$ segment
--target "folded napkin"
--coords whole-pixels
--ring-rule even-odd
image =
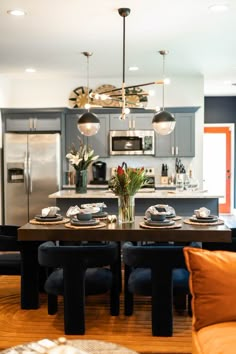
[[[41,216],[44,217],[51,217],[55,216],[60,209],[59,207],[53,206],[51,207],[43,208],[41,211]]]
[[[207,217],[209,216],[211,211],[205,207],[201,207],[201,208],[194,210],[194,214],[198,217]]]
[[[90,213],[88,214],[98,213],[100,210],[101,209],[97,207],[85,208],[87,209],[80,208],[76,205],[77,206],[72,206],[67,210],[66,215],[68,217],[72,217],[76,215],[81,213],[82,214],[86,214]]]
[[[150,218],[152,213],[152,215],[162,214],[171,215],[175,216],[175,212],[174,208],[168,205],[158,204],[157,205],[151,206],[146,210],[145,214],[146,218]]]

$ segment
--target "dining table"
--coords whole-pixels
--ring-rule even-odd
[[[70,223],[70,219],[65,219],[65,223],[45,223],[29,222],[22,226],[18,230],[18,239],[20,245],[22,260],[21,287],[21,309],[37,309],[40,305],[39,279],[40,267],[38,263],[38,246],[42,243],[49,240],[66,242],[73,241],[116,241],[120,243],[127,241],[136,242],[164,242],[178,244],[197,242],[221,242],[228,243],[232,242],[231,237],[231,230],[222,220],[216,225],[189,223],[187,217],[179,217],[174,226],[172,227],[165,226],[161,227],[146,227],[144,221],[144,217],[136,216],[134,222],[130,223],[108,222],[108,220],[101,220],[98,227],[73,227]],[[165,276],[165,264],[161,270],[162,276],[159,278],[166,279],[164,283],[173,281],[167,272]],[[161,303],[158,305],[162,308],[172,302],[172,298],[166,293],[165,304]],[[168,311],[160,311],[172,320],[173,313]],[[163,281],[160,279],[160,292],[166,292],[161,283]],[[167,321],[160,316],[160,329],[162,321]],[[165,333],[160,332],[160,335],[165,335]]]

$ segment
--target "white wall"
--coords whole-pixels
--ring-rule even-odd
[[[68,99],[72,90],[79,86],[86,86],[86,80],[73,77],[42,77],[37,74],[33,76],[6,79],[0,76],[0,92],[1,94],[0,107],[19,108],[68,107]],[[192,77],[172,77],[170,85],[166,86],[165,91],[165,107],[199,106],[200,108],[196,113],[196,157],[192,159],[181,159],[186,168],[191,164],[195,177],[199,179],[202,186],[202,156],[204,113],[204,79],[201,75]],[[169,173],[174,172],[174,165],[175,159],[171,158],[167,159],[159,159],[152,157],[145,158],[139,157],[135,162],[133,158],[125,158],[126,162],[132,166],[136,163],[140,165],[155,167],[156,173],[160,174],[160,167],[163,162],[167,163],[169,167]],[[152,108],[162,105],[162,87],[159,85],[145,87],[154,90],[155,96],[149,97],[148,108]],[[102,79],[90,80],[90,87],[94,89],[103,84],[111,84],[119,88],[121,83],[120,79],[114,78],[107,81]],[[122,162],[124,158],[118,157],[116,158],[102,159],[107,161],[107,167],[113,167]],[[138,78],[131,81],[126,80],[128,84],[138,84],[153,81],[153,78],[142,79]]]

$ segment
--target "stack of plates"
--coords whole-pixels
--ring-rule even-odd
[[[72,218],[70,223],[72,224],[70,225],[79,226],[94,226],[99,224],[100,222],[100,221],[93,218],[89,220],[79,220],[76,218]]]
[[[154,221],[150,219],[147,219],[144,221],[146,225],[151,226],[160,226],[158,227],[162,226],[160,227],[167,226],[171,226],[175,224],[175,221],[167,219],[166,219],[162,221]]]
[[[103,211],[100,211],[96,213],[92,213],[93,218],[104,218],[108,216],[108,213]]]
[[[206,217],[198,217],[195,215],[194,215],[188,219],[191,221],[197,223],[213,223],[218,221],[218,217],[214,215],[210,215]]]
[[[34,217],[36,221],[45,222],[52,222],[59,221],[63,220],[63,216],[59,214],[54,215],[56,216],[47,216],[45,217],[41,215],[37,215]]]

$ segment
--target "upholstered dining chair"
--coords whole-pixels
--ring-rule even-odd
[[[159,243],[140,245],[135,245],[130,242],[126,242],[123,246],[123,259],[125,266],[125,282],[124,287],[125,315],[132,315],[133,311],[133,298],[134,294],[152,297],[152,334],[155,336],[171,336],[173,331],[173,296],[183,295],[186,299],[187,294],[190,294],[188,284],[189,272],[186,270],[183,252],[183,246],[165,244],[157,244]],[[170,283],[166,279],[171,279]]]
[[[85,296],[105,293],[110,291],[110,313],[113,317],[119,314],[119,302],[120,288],[119,284],[120,278],[120,254],[118,245],[114,242],[95,244],[67,245],[57,245],[51,240],[40,245],[38,249],[38,256],[39,264],[54,270],[50,272],[45,284],[45,290],[48,294],[48,313],[53,314],[57,312],[57,296],[61,294],[64,298],[64,328],[65,334],[85,334]]]
[[[19,226],[13,225],[0,225],[0,275],[21,275],[21,259],[19,243],[17,240],[17,230]]]

